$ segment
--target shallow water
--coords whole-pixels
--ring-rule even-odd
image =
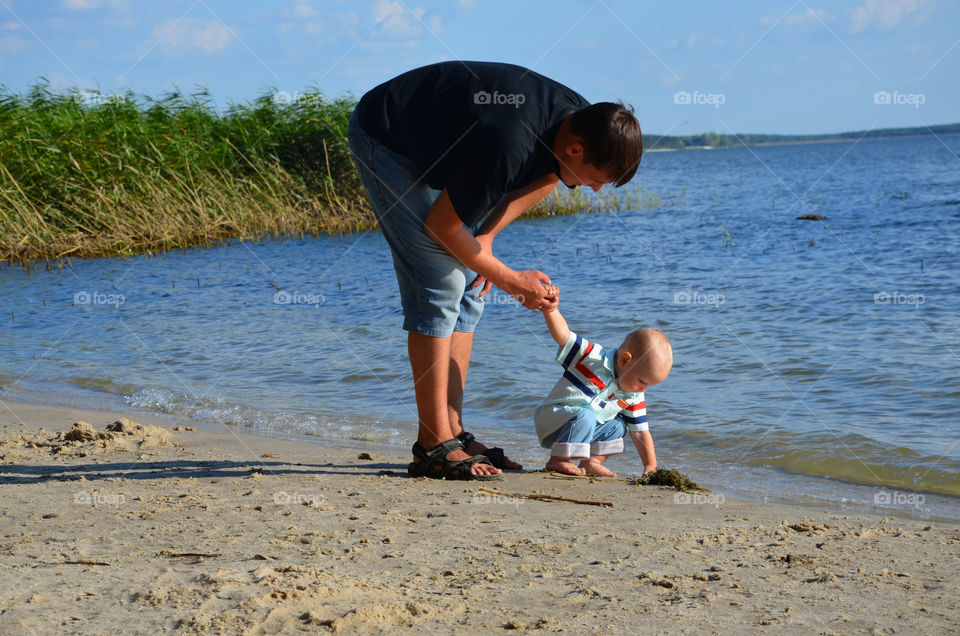
[[[913,514],[960,517],[960,433],[960,316],[960,136],[647,154],[639,174],[648,190],[661,193],[667,204],[658,209],[517,221],[498,238],[494,250],[510,266],[545,270],[561,288],[561,307],[572,329],[612,347],[637,325],[658,326],[674,341],[676,365],[668,381],[648,391],[649,417],[661,467],[678,467],[700,481],[754,498],[800,498],[884,507],[888,500]],[[249,243],[150,257],[79,261],[63,271],[0,270],[0,398],[109,407],[120,403],[225,424],[308,434],[330,441],[360,439],[406,447],[414,437],[416,416],[392,262],[380,234],[375,232],[346,237]],[[476,336],[464,416],[470,428],[534,466],[545,458],[533,435],[532,412],[558,376],[554,346],[541,317],[494,290]],[[641,470],[635,452],[613,460],[621,473]],[[825,215],[825,221],[797,221],[807,212]]]

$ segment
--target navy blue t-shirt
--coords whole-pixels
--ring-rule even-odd
[[[434,189],[446,189],[456,212],[465,225],[472,227],[483,220],[504,194],[532,183],[543,176],[557,172],[558,165],[551,149],[559,126],[569,113],[590,106],[584,98],[564,85],[517,65],[487,62],[453,61],[430,65],[407,72],[372,89],[362,97],[357,107],[358,122],[365,132],[390,149],[408,158],[418,169],[424,182]]]

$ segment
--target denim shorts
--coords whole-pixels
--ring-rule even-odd
[[[484,301],[479,295],[483,285],[467,289],[477,276],[425,233],[424,222],[428,212],[440,193],[422,181],[419,172],[407,158],[390,150],[362,130],[354,113],[349,123],[348,140],[353,160],[385,239],[391,250],[399,286],[404,318],[403,329],[423,335],[449,337],[453,331],[473,332],[483,311]]]

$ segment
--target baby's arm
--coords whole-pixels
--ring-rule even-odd
[[[564,346],[568,341],[570,334],[570,330],[564,318],[556,307],[552,309],[543,308],[542,312],[551,335],[560,347]]]
[[[630,435],[637,449],[639,455],[644,465],[644,475],[657,470],[657,463],[653,440],[650,433],[647,429],[646,431],[631,431]]]

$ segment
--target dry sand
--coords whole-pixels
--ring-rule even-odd
[[[633,486],[623,481],[557,478],[543,473],[511,474],[494,483],[417,480],[405,476],[406,457],[377,455],[361,460],[357,449],[337,449],[254,436],[179,430],[168,421],[139,417],[105,430],[123,415],[0,403],[0,565],[0,634],[65,633],[98,634],[448,633],[472,631],[558,633],[955,633],[960,620],[958,572],[959,525],[857,516],[703,496],[689,503],[665,488]],[[480,486],[511,494],[537,493],[613,503],[613,508],[484,494]]]

